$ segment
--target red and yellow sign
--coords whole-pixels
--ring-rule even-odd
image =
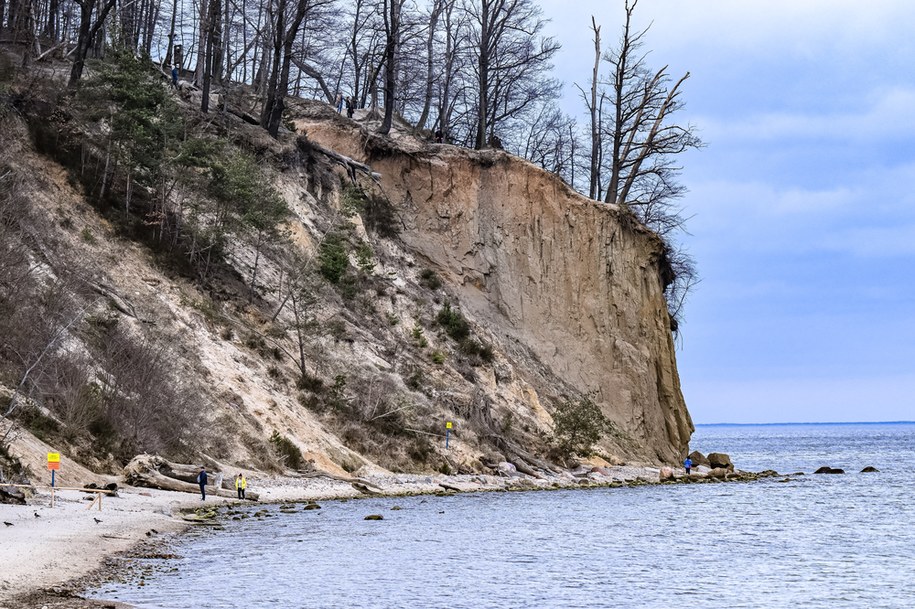
[[[47,453],[47,460],[48,470],[60,470],[60,453]]]

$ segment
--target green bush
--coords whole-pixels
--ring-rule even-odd
[[[553,414],[554,428],[554,442],[561,453],[565,456],[570,456],[574,454],[581,456],[590,456],[593,452],[593,445],[600,440],[604,433],[610,430],[610,423],[596,404],[588,398],[582,398],[576,401],[567,400],[558,406]]]
[[[281,435],[275,429],[270,438],[270,442],[287,467],[296,470],[302,469],[304,461],[301,451],[289,438]]]
[[[470,328],[468,323],[461,314],[461,313],[452,309],[450,303],[446,303],[437,315],[436,320],[444,329],[447,335],[453,339],[459,342],[469,337],[470,333]]]
[[[349,268],[349,261],[347,244],[344,236],[339,233],[331,233],[326,236],[319,249],[319,270],[322,276],[333,284],[339,284]]]
[[[431,290],[437,290],[442,287],[442,281],[434,271],[430,269],[423,269],[419,275],[419,283],[423,286]]]

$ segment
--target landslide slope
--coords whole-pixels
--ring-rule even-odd
[[[6,145],[1,160],[6,251],[21,255],[3,268],[37,270],[28,295],[64,291],[71,306],[51,360],[84,369],[64,384],[34,377],[25,405],[17,411],[20,456],[38,468],[45,447],[60,448],[96,471],[116,471],[135,452],[152,451],[183,461],[209,460],[260,469],[312,468],[335,473],[379,471],[489,471],[489,466],[508,459],[525,471],[550,470],[552,413],[562,401],[591,397],[614,425],[597,447],[607,461],[675,462],[685,451],[693,428],[680,391],[663,288],[667,270],[662,242],[620,209],[582,199],[551,174],[499,151],[478,152],[422,142],[407,135],[373,136],[368,119],[351,122],[318,103],[295,102],[290,113],[297,129],[274,140],[230,114],[199,116],[193,96],[174,99],[191,126],[253,157],[292,213],[283,221],[284,239],[265,248],[241,237],[228,245],[204,276],[155,238],[165,202],[173,220],[209,194],[179,180],[158,202],[137,186],[127,207],[127,186],[108,174],[108,124],[75,111],[67,94],[51,83],[41,90],[13,88],[3,120]],[[110,345],[116,337],[138,361],[149,357],[158,376],[143,382]],[[10,358],[3,370],[7,396],[18,385],[24,367]],[[9,314],[20,315],[27,305],[7,283],[2,303]],[[452,441],[446,451],[443,440],[445,421],[453,422]],[[374,178],[346,158],[369,165]]]

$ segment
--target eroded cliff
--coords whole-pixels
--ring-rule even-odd
[[[396,204],[404,229],[401,235],[405,244],[429,260],[456,288],[462,305],[476,323],[488,329],[507,354],[515,344],[528,349],[557,377],[582,394],[591,395],[624,436],[606,440],[625,457],[676,462],[686,450],[693,426],[681,393],[668,314],[663,294],[664,260],[662,241],[613,205],[597,204],[575,193],[554,176],[518,158],[499,151],[476,152],[452,146],[425,144],[405,137],[393,144],[377,142],[348,122],[329,118],[320,106],[309,106],[297,124],[312,141],[369,164],[379,173],[383,192]],[[555,388],[539,386],[538,391],[553,395]],[[518,374],[528,377],[522,362]]]

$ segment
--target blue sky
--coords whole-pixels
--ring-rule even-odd
[[[683,92],[687,106],[679,119],[695,124],[708,147],[685,156],[682,181],[690,190],[682,202],[691,219],[683,242],[697,261],[702,281],[689,301],[678,360],[684,395],[696,423],[735,422],[915,420],[915,287],[915,46],[915,3],[908,0],[739,0],[642,0],[635,15],[638,26],[652,25],[647,41],[651,66],[669,65],[673,77],[692,72]],[[618,40],[623,0],[540,0],[546,16],[552,20],[547,29],[564,44],[556,67],[566,82],[566,109],[579,108],[574,81],[586,87],[593,55],[589,16],[596,15],[605,43]]]

